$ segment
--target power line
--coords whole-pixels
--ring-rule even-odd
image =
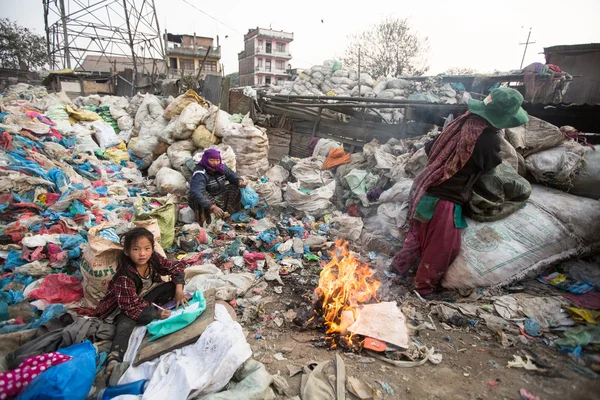
[[[189,2],[186,0],[182,0],[182,1],[210,18],[219,23],[243,36],[244,34],[236,29],[221,21],[211,15],[200,9],[193,4]]]

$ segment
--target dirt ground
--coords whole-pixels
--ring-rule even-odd
[[[304,279],[291,275],[284,278],[283,292],[276,295],[271,284],[265,292],[264,296],[271,296],[272,301],[264,306],[263,323],[242,324],[247,332],[247,338],[254,352],[254,358],[263,363],[271,374],[279,374],[286,379],[290,387],[288,395],[279,398],[289,398],[300,394],[301,374],[289,378],[288,365],[302,366],[311,361],[320,362],[335,359],[335,351],[341,354],[346,367],[346,376],[352,376],[379,390],[385,399],[520,399],[519,391],[523,388],[541,400],[577,399],[588,400],[600,398],[600,380],[587,378],[574,371],[570,359],[539,340],[532,340],[526,345],[519,343],[506,348],[502,347],[498,336],[481,323],[473,327],[444,330],[436,315],[432,317],[437,330],[426,329],[415,332],[416,338],[429,348],[433,347],[444,356],[439,366],[428,363],[414,368],[400,368],[370,357],[363,351],[359,356],[339,350],[333,350],[323,347],[323,331],[303,329],[285,318],[285,312],[302,304],[309,304],[309,297],[314,285],[314,278]],[[431,304],[425,303],[409,292],[408,288],[387,282],[384,290],[386,301],[410,302],[427,316]],[[528,350],[546,367],[545,373],[505,367],[514,355],[524,356]],[[268,315],[281,317],[284,321],[280,327],[274,320],[269,320]],[[449,292],[442,295],[460,299],[460,294]],[[281,354],[285,360],[276,360]],[[385,384],[389,385],[389,391],[384,389]]]

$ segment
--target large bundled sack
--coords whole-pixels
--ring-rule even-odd
[[[275,165],[266,172],[265,177],[269,179],[270,182],[273,182],[279,185],[288,180],[290,172],[283,167],[279,165]]]
[[[185,195],[187,192],[187,181],[185,177],[179,172],[170,168],[162,167],[156,175],[155,181],[159,195],[164,195],[173,194],[180,195]]]
[[[584,158],[584,162],[578,173],[573,179],[571,183],[572,185],[569,192],[575,195],[587,197],[594,199],[600,199],[600,149],[597,148],[593,151],[588,151]]]
[[[167,154],[163,154],[157,158],[148,169],[148,177],[155,177],[160,169],[163,168],[172,168],[172,166],[169,158]]]
[[[468,219],[469,226],[462,231],[462,246],[458,256],[445,275],[442,285],[448,288],[465,288],[501,286],[537,273],[544,267],[597,250],[600,245],[600,228],[597,223],[600,218],[600,208],[597,201],[576,196],[556,190],[533,184],[531,195],[525,206],[506,218],[495,222],[479,222]]]
[[[335,179],[328,184],[320,187],[314,190],[301,190],[299,182],[288,183],[285,195],[285,199],[288,203],[288,205],[300,211],[317,216],[325,215],[334,206],[329,201],[335,192]]]
[[[104,223],[93,227],[88,232],[88,242],[83,246],[80,267],[86,307],[91,308],[95,308],[105,295],[112,276],[116,273],[118,264],[118,259],[123,249],[120,242],[110,239],[115,238],[116,234],[114,228],[118,225],[108,223]],[[155,251],[164,256],[165,254],[159,243],[160,239],[159,226],[156,220],[148,220],[141,224],[133,224],[139,227],[143,227],[151,231],[155,237]],[[109,235],[104,233],[105,228],[113,232]]]
[[[481,175],[473,187],[473,193],[471,198],[465,209],[468,215],[475,220],[484,222],[491,221],[496,221],[512,214],[522,207],[529,198],[531,194],[531,185],[525,178],[521,177],[515,169],[505,161],[492,170]]]
[[[357,241],[360,237],[362,232],[363,226],[362,218],[349,216],[338,211],[336,211],[330,221],[332,227],[330,231],[331,236],[335,238],[342,238],[353,241]]]
[[[273,206],[280,205],[283,201],[282,191],[280,186],[274,182],[267,182],[263,183],[259,181],[251,185],[258,195],[260,205],[265,199],[269,206]]]
[[[328,170],[322,170],[322,167],[325,160],[322,156],[302,159],[291,169],[291,174],[298,181],[301,189],[315,189],[328,184],[334,180],[334,176],[332,172]]]
[[[215,106],[211,106],[203,121],[209,131],[213,132],[218,137],[222,138],[225,132],[230,129],[232,123],[230,120],[230,114],[222,110],[220,110]]]
[[[213,134],[207,129],[205,125],[199,125],[194,131],[191,137],[191,139],[194,143],[197,148],[205,149],[211,147],[212,145],[216,145],[220,143],[220,138]]]
[[[381,194],[378,200],[380,203],[395,202],[404,202],[408,201],[413,183],[412,179],[403,178],[396,182],[393,186],[382,193]]]
[[[545,121],[529,115],[529,121],[524,125],[514,128],[510,128],[505,130],[506,137],[516,150],[525,157],[546,149],[550,149],[559,145],[565,141],[565,137],[559,128]]]
[[[313,151],[312,157],[323,157],[324,159],[328,156],[331,149],[343,149],[343,145],[336,141],[329,139],[319,139]]]
[[[231,147],[236,154],[237,172],[252,179],[259,179],[269,168],[268,156],[269,148],[268,137],[263,129],[254,126],[251,120],[246,119],[240,124],[233,124],[222,133],[223,139],[223,144]],[[207,122],[207,128],[210,128]]]
[[[135,156],[141,159],[144,159],[150,156],[156,155],[156,157],[161,154],[155,154],[157,149],[159,146],[159,135],[166,127],[169,121],[161,117],[154,120],[150,119],[146,120],[140,127],[138,140],[132,145],[130,149]],[[148,166],[152,161],[151,157]]]
[[[49,106],[45,115],[56,124],[55,128],[61,132],[66,132],[70,130],[71,126],[65,104],[58,102],[50,106]]]
[[[369,218],[367,225],[371,233],[388,238],[393,238],[399,240],[403,240],[406,234],[406,225],[409,209],[409,202],[391,202],[382,204],[377,209],[377,214]]]
[[[163,109],[160,102],[156,96],[149,94],[145,94],[144,98],[135,115],[135,119],[134,126],[137,131],[140,131],[143,123],[149,120],[155,120],[162,116],[163,112]]]
[[[175,143],[168,148],[167,153],[173,169],[181,172],[184,176],[189,175],[189,178],[191,178],[191,172],[187,166],[186,163],[188,160],[193,158],[192,152],[196,150],[195,146],[191,140],[183,140]]]
[[[571,188],[573,179],[584,163],[584,156],[588,149],[577,142],[571,141],[566,141],[559,146],[530,155],[524,160],[528,171],[534,176],[537,181],[563,190],[567,190]]]
[[[176,123],[173,133],[173,137],[178,140],[187,139],[191,137],[195,130],[206,115],[208,111],[197,103],[190,103],[181,113]]]
[[[200,97],[194,90],[188,90],[187,92],[179,96],[167,106],[163,113],[163,117],[166,119],[170,119],[177,115],[180,115],[185,108],[190,104],[195,103],[202,106],[206,106],[205,100]]]

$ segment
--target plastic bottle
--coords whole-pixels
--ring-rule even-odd
[[[147,386],[148,381],[145,379],[141,380],[122,385],[107,387],[103,389],[98,393],[97,400],[109,400],[121,395],[139,395],[143,394]]]

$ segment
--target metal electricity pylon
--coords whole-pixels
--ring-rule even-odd
[[[165,52],[159,26],[154,0],[42,0],[44,7],[44,16],[49,62],[52,69],[68,68],[69,69],[94,71],[94,67],[102,63],[124,63],[134,71],[134,79],[139,74],[146,74],[151,77],[156,77],[164,64]],[[86,62],[84,67],[84,62],[88,56],[93,56]]]

